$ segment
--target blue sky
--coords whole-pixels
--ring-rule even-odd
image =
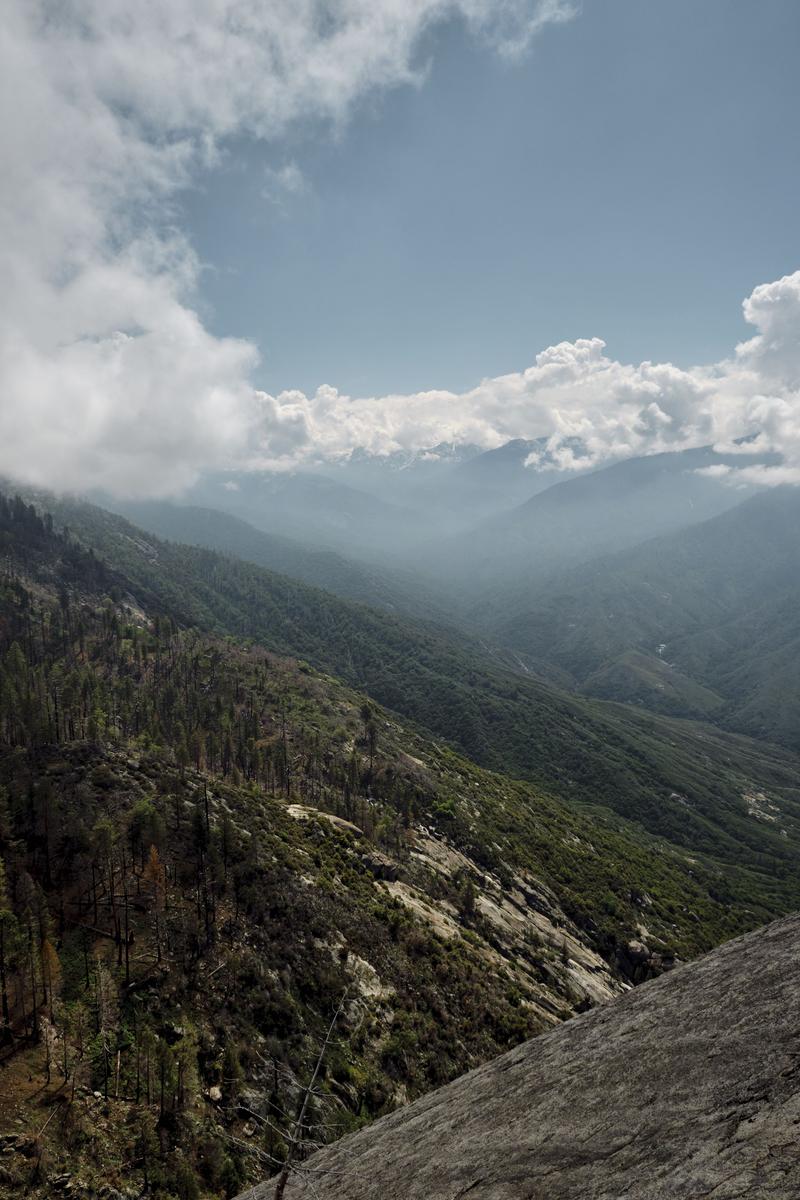
[[[416,61],[429,64],[423,85],[367,94],[338,138],[318,126],[296,126],[276,145],[240,139],[228,146],[221,166],[182,198],[182,220],[204,262],[200,310],[214,333],[252,338],[263,356],[255,381],[271,392],[295,386],[309,392],[326,382],[356,396],[441,387],[464,389],[481,378],[526,368],[539,350],[560,340],[600,336],[617,359],[671,361],[683,366],[719,359],[748,333],[740,303],[755,285],[800,266],[798,231],[800,74],[800,5],[794,0],[668,0],[586,0],[575,20],[545,30],[523,58],[511,61],[490,52],[454,21],[424,39]],[[292,163],[303,173],[303,191],[284,191],[267,175]]]

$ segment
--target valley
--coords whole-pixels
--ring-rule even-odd
[[[792,750],[732,731],[721,695],[684,675],[672,704],[648,706],[626,692],[598,699],[601,671],[674,672],[664,620],[646,601],[648,543],[628,553],[629,569],[610,558],[571,576],[571,606],[559,592],[488,639],[463,627],[409,575],[395,576],[194,509],[149,510],[149,523],[172,535],[185,530],[199,545],[164,540],[95,505],[42,493],[2,499],[2,684],[0,705],[7,1087],[13,1088],[16,1133],[0,1181],[10,1194],[25,1182],[39,1195],[65,1174],[88,1194],[105,1178],[125,1195],[122,1164],[132,1157],[154,1187],[235,1191],[278,1168],[293,1137],[287,1117],[314,1067],[314,1046],[344,995],[338,1050],[325,1067],[320,1110],[303,1133],[305,1148],[350,1132],[502,1052],[800,904],[800,761]],[[611,643],[599,624],[636,568],[644,583],[625,588],[629,625],[615,620]],[[647,620],[646,639],[665,635],[660,655],[624,648]],[[738,603],[722,537],[716,537],[730,605]],[[70,1104],[45,1137],[34,1134],[49,1106],[55,1118],[68,1093]],[[738,508],[715,520],[731,524],[731,545],[741,545]],[[653,562],[677,576],[661,543],[653,542]],[[756,519],[777,494],[743,503]],[[785,551],[775,549],[781,579],[793,582]],[[704,538],[703,522],[672,541]],[[687,599],[677,613],[708,611]]]

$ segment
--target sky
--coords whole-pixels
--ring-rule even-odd
[[[0,185],[0,472],[33,484],[132,495],[177,495],[209,470],[291,469],[361,447],[377,454],[424,449],[446,439],[495,446],[510,438],[548,436],[550,453],[568,460],[575,437],[588,449],[581,465],[749,435],[785,457],[764,482],[800,481],[800,254],[797,211],[800,8],[794,0],[393,0],[27,0],[6,0],[0,35],[0,149],[5,167]]]
[[[278,146],[242,142],[183,202],[192,240],[210,269],[202,284],[211,328],[252,338],[262,349],[258,385],[271,392],[330,384],[357,395],[435,388],[468,389],[484,377],[524,369],[544,346],[581,337],[602,336],[615,358],[667,360],[685,367],[722,358],[747,334],[740,302],[756,285],[800,266],[797,198],[800,193],[800,7],[795,0],[668,0],[587,0],[574,20],[544,30],[526,55],[512,59],[488,52],[453,19],[425,37],[416,58],[428,66],[424,84],[366,98],[339,139],[295,132]]]

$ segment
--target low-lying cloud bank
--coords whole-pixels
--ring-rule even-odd
[[[565,342],[542,351],[527,371],[484,381],[473,390],[351,399],[326,386],[310,397],[294,391],[271,397],[251,386],[258,351],[250,342],[211,335],[195,310],[199,263],[174,223],[171,200],[235,135],[279,140],[300,120],[341,126],[365,93],[416,81],[415,54],[422,34],[438,22],[458,16],[497,53],[520,54],[545,26],[571,19],[577,8],[566,0],[280,0],[139,0],[9,1],[0,33],[0,90],[7,115],[0,134],[4,169],[0,193],[0,473],[34,484],[71,489],[98,487],[126,496],[178,494],[206,470],[289,467],[363,447],[376,453],[420,449],[447,439],[495,446],[512,437],[551,436],[556,457],[569,460],[569,440],[579,436],[590,450],[587,462],[757,433],[763,447],[782,450],[787,464],[766,478],[800,480],[800,272],[757,288],[744,305],[756,335],[724,363],[683,371],[667,364],[624,365],[608,358],[599,338]]]
[[[737,347],[730,360],[685,371],[668,363],[623,364],[605,355],[605,343],[598,337],[563,343],[543,350],[526,371],[485,380],[465,394],[442,391],[353,399],[325,386],[310,398],[297,391],[263,398],[271,413],[281,416],[293,442],[278,455],[268,442],[262,460],[264,466],[301,461],[306,457],[343,455],[356,445],[378,454],[433,446],[442,441],[470,442],[491,448],[513,438],[549,437],[548,456],[553,466],[587,468],[607,460],[713,443],[735,452],[737,439],[749,438],[748,450],[778,451],[785,458],[782,467],[743,466],[736,474],[765,483],[800,482],[800,272],[758,287],[744,303],[745,316],[758,330],[753,338]],[[580,458],[574,458],[576,441],[581,445]]]

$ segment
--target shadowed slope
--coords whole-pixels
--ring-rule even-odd
[[[800,1196],[800,986],[800,916],[793,915],[727,944],[709,955],[520,1047],[314,1156],[307,1177],[290,1182],[286,1198],[317,1197],[321,1200],[457,1200],[636,1200]],[[274,1182],[247,1192],[248,1200],[270,1200]]]

